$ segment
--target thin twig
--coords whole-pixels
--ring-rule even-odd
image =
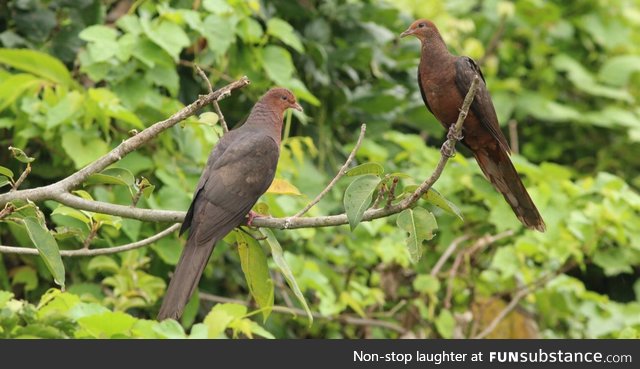
[[[459,253],[456,257],[448,273],[447,284],[447,288],[444,300],[444,308],[448,310],[451,306],[451,301],[453,293],[453,281],[462,262],[466,254],[464,253]]]
[[[99,227],[97,224],[92,222],[91,227],[90,233],[89,234],[83,243],[83,245],[82,249],[89,249],[90,245],[93,240],[97,235],[97,234]]]
[[[469,239],[471,237],[468,235],[463,235],[454,239],[450,244],[434,266],[430,273],[430,275],[434,277],[438,275],[445,263],[449,258],[455,251],[459,244]]]
[[[504,33],[506,24],[507,18],[506,16],[502,16],[498,27],[492,37],[488,45],[488,46],[485,50],[485,54],[478,61],[478,65],[483,66],[486,61],[497,49]]]
[[[218,99],[213,100],[212,104],[219,118],[224,133],[228,133],[228,127],[223,114],[218,103]],[[208,88],[209,93],[213,93],[213,88],[211,83],[209,79],[206,75],[204,71],[196,63],[194,65],[199,75],[206,81]],[[225,98],[222,95],[221,98]]]
[[[14,205],[10,203],[7,203],[1,211],[0,209],[0,219],[2,219],[7,216],[16,211],[16,209]]]
[[[210,66],[204,66],[206,67],[202,67],[202,69],[206,70],[216,75],[223,80],[227,82],[233,82],[235,79],[221,71],[214,68]],[[179,60],[178,64],[188,67],[195,68],[193,67],[197,64],[193,62],[185,60]]]
[[[382,320],[358,317],[350,315],[327,316],[316,313],[312,313],[313,319],[318,319],[341,322],[345,324],[363,326],[378,327],[388,329],[403,334],[408,330],[395,323]],[[251,306],[251,303],[246,301],[219,296],[201,292],[199,295],[202,300],[218,303],[232,303],[247,306]],[[306,317],[307,313],[303,310],[298,308],[274,305],[272,308],[272,312],[287,314],[291,314],[297,316]]]
[[[16,191],[26,178],[29,174],[31,171],[31,167],[30,163],[27,163],[27,165],[25,169],[18,179],[12,186],[11,192],[12,191]]]
[[[201,69],[199,65],[195,64],[194,65],[194,66],[197,72],[201,77],[207,84],[209,93],[211,93],[213,92],[213,88],[211,83],[209,79],[206,75],[204,71]]]
[[[378,190],[378,194],[377,194],[376,198],[371,207],[373,209],[377,209],[382,201],[387,190],[385,183],[383,181]]]
[[[178,230],[181,225],[180,223],[176,223],[164,230],[152,236],[142,240],[119,246],[107,248],[97,249],[60,250],[60,255],[66,257],[72,257],[89,256],[113,254],[140,248],[150,244]],[[8,253],[30,255],[38,255],[39,253],[37,249],[29,247],[0,246],[0,253]]]
[[[360,133],[357,141],[354,147],[345,162],[336,175],[331,181],[325,188],[325,189],[318,194],[315,199],[305,206],[304,208],[290,218],[295,218],[299,217],[303,215],[307,212],[315,205],[334,187],[338,180],[344,176],[348,169],[350,164],[354,158],[358,150],[362,143],[366,130],[366,124],[362,123]]]
[[[513,235],[513,230],[508,230],[494,235],[487,235],[480,238],[471,246],[456,256],[451,268],[448,273],[447,284],[447,288],[444,300],[444,306],[446,309],[450,308],[453,291],[453,281],[462,262],[466,257],[470,257],[485,247],[499,240]]]
[[[399,177],[394,177],[393,176],[391,185],[388,192],[386,206],[387,207],[391,206],[396,197],[395,194],[396,188],[399,181]]]
[[[481,339],[493,332],[500,322],[505,319],[508,314],[516,308],[519,302],[532,291],[528,288],[519,291],[504,309],[500,311],[487,327],[480,333],[473,337],[475,339]]]
[[[529,294],[534,292],[539,287],[550,281],[552,279],[572,268],[576,264],[574,261],[570,261],[560,268],[554,271],[549,273],[530,284],[524,286],[517,290],[514,296],[507,306],[501,311],[496,316],[482,332],[472,337],[475,339],[481,339],[487,336],[496,329],[500,322],[504,320],[508,314],[516,308],[519,302]]]

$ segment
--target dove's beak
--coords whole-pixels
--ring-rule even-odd
[[[400,34],[400,37],[403,38],[407,36],[409,36],[413,34],[413,30],[409,28],[409,29],[406,30]]]
[[[301,112],[303,112],[303,109],[301,105],[300,106],[297,102],[291,106],[292,108]]]

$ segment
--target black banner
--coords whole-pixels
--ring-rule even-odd
[[[38,364],[65,368],[74,367],[90,367],[95,364],[105,367],[115,367],[139,365],[145,368],[167,367],[178,368],[200,367],[255,368],[326,368],[464,368],[557,367],[583,367],[638,368],[640,341],[636,340],[252,340],[150,340],[128,341],[119,340],[91,341],[0,341],[0,359],[4,367],[31,367]]]

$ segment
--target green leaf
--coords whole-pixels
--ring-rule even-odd
[[[81,190],[74,190],[73,193],[86,200],[93,200],[93,198],[87,191]]]
[[[28,90],[37,88],[41,84],[45,82],[41,79],[37,78],[30,74],[14,74],[0,82],[0,111],[2,111],[8,107]]]
[[[11,154],[14,158],[23,163],[29,163],[34,162],[35,158],[27,156],[25,152],[24,151],[20,149],[15,147],[9,146],[9,148],[8,148],[11,152]]]
[[[219,120],[219,116],[216,113],[212,112],[205,112],[200,115],[198,119],[199,122],[207,124],[213,126],[217,124]]]
[[[298,99],[305,101],[315,106],[320,106],[321,104],[319,99],[309,91],[302,81],[296,78],[291,78],[287,81],[282,81],[278,83],[287,88],[291,90]]]
[[[435,325],[438,332],[443,338],[452,338],[454,333],[455,325],[455,320],[453,316],[450,311],[446,310],[442,310],[438,316],[435,321]]]
[[[228,16],[224,17],[215,14],[211,14],[206,17],[203,24],[205,31],[204,35],[207,40],[207,46],[215,55],[219,56],[224,55],[234,41],[235,39],[235,33],[236,24],[231,21]]]
[[[407,209],[401,212],[397,219],[397,224],[399,228],[408,233],[408,237],[406,241],[409,253],[412,261],[417,262],[422,255],[422,245],[423,241],[428,241],[434,237],[434,232],[437,228],[437,223],[435,218],[432,213],[423,208],[417,207],[413,209]]]
[[[350,169],[345,173],[348,176],[358,176],[368,174],[379,176],[384,173],[384,169],[382,165],[372,162],[364,163]]]
[[[88,264],[87,269],[94,272],[104,272],[107,274],[117,274],[120,268],[116,261],[111,257],[104,255],[100,255],[91,259]]]
[[[215,14],[224,14],[233,12],[233,6],[229,5],[228,1],[222,0],[204,0],[202,4],[204,9]]]
[[[78,35],[79,38],[85,41],[90,41],[99,42],[104,40],[115,41],[117,37],[118,33],[114,28],[101,25],[94,25],[88,27],[81,31]]]
[[[348,186],[345,192],[343,201],[347,217],[352,231],[353,231],[360,222],[365,211],[371,204],[374,191],[380,182],[381,180],[378,176],[370,175],[365,175],[357,178]]]
[[[185,307],[182,315],[180,319],[181,322],[184,327],[188,327],[192,326],[195,321],[199,312],[200,300],[198,289],[195,290]]]
[[[629,102],[633,102],[633,98],[628,91],[617,88],[610,87],[598,84],[588,70],[577,61],[568,55],[566,54],[559,54],[553,57],[552,63],[557,70],[567,72],[569,80],[573,83],[576,88],[592,95],[610,98]]]
[[[237,32],[240,37],[246,43],[258,43],[261,39],[263,35],[263,29],[260,23],[256,20],[250,17],[247,17],[240,20],[238,27]]]
[[[1,188],[9,184],[11,184],[10,180],[6,177],[0,177],[0,188]]]
[[[84,331],[80,333],[81,339],[83,335],[95,338],[110,338],[116,335],[125,335],[130,332],[130,331],[136,322],[135,318],[123,312],[113,312],[109,311],[101,314],[91,315],[80,318],[77,321]]]
[[[24,289],[27,291],[32,291],[36,289],[38,285],[38,278],[36,270],[30,266],[24,266],[16,269],[14,272],[12,279],[12,284],[13,286],[21,284],[24,284]]]
[[[275,178],[267,190],[266,193],[280,194],[295,195],[301,195],[299,189],[289,182],[283,179]]]
[[[435,294],[439,291],[440,287],[440,281],[436,277],[426,274],[420,274],[414,279],[413,284],[413,288],[417,291],[427,294],[431,294],[431,295]]]
[[[168,319],[153,325],[153,331],[159,335],[163,338],[176,339],[182,339],[187,337],[181,325],[176,321],[172,319]]]
[[[6,64],[14,68],[25,71],[66,87],[73,85],[73,80],[68,70],[61,61],[45,53],[36,50],[20,49],[0,49],[0,63]]]
[[[155,185],[152,185],[147,178],[142,177],[140,181],[136,183],[136,187],[140,190],[142,191],[142,195],[147,199],[150,197],[153,192],[155,188]]]
[[[79,131],[67,131],[62,136],[62,147],[64,150],[73,161],[76,169],[79,169],[97,159],[105,154],[110,150],[106,142],[99,138],[85,139]]]
[[[340,295],[340,301],[342,302],[353,309],[357,314],[364,318],[367,315],[364,310],[361,303],[350,294],[346,291],[343,291]]]
[[[289,286],[300,303],[303,307],[307,315],[310,327],[313,322],[313,316],[292,272],[284,257],[284,254],[281,246],[270,229],[261,229],[261,233],[266,237],[266,240],[271,249],[273,260],[278,267],[285,278]]]
[[[235,233],[241,263],[241,267],[251,294],[262,311],[263,317],[263,321],[266,321],[270,314],[274,303],[274,285],[270,275],[266,256],[262,248],[255,239],[241,231],[236,230]]]
[[[203,322],[207,326],[208,332],[208,338],[217,338],[224,337],[224,332],[234,320],[239,319],[246,315],[247,311],[247,307],[242,305],[229,303],[215,305],[207,315]]]
[[[509,278],[516,275],[520,270],[520,264],[518,255],[515,249],[510,246],[506,246],[498,249],[495,253],[493,258],[491,262],[491,268],[494,269],[499,270],[504,278]]]
[[[251,333],[258,335],[264,338],[271,339],[275,339],[275,337],[269,332],[261,326],[255,322],[254,321],[250,321],[249,325],[250,323],[249,329]]]
[[[0,309],[4,308],[7,302],[13,298],[14,296],[15,295],[11,292],[0,290]]]
[[[134,176],[128,169],[116,167],[108,168],[99,173],[92,174],[87,180],[85,184],[105,184],[122,185],[130,187],[133,187],[135,180]]]
[[[179,58],[179,55],[183,48],[189,46],[189,39],[184,30],[174,23],[165,20],[157,21],[148,21],[147,19],[141,18],[141,25],[146,35],[157,45],[164,49],[176,62]]]
[[[262,60],[262,65],[268,77],[273,81],[279,84],[284,84],[290,80],[293,74],[295,69],[290,53],[282,47],[270,45],[261,50]]]
[[[278,18],[272,18],[267,21],[267,34],[268,34],[277,38],[287,45],[291,47],[297,51],[303,54],[304,50],[302,43],[299,38],[295,33],[293,28],[290,24],[283,20]]]
[[[56,127],[63,123],[70,121],[73,116],[80,111],[83,106],[85,96],[76,91],[71,91],[54,106],[47,111],[46,120],[46,126],[48,130]]]
[[[464,221],[460,209],[454,204],[441,195],[439,192],[432,188],[430,188],[427,193],[423,195],[423,198],[432,204],[436,206],[453,215],[457,216],[460,220]]]
[[[92,223],[90,217],[85,212],[69,207],[61,205],[52,211],[51,215],[61,215],[70,217],[81,221],[86,224]]]
[[[599,72],[598,77],[599,80],[610,85],[619,86],[623,86],[629,83],[629,79],[633,73],[640,72],[640,56],[636,55],[623,55],[610,58],[604,63]]]
[[[63,288],[65,284],[65,269],[60,255],[59,248],[55,239],[47,228],[46,228],[40,223],[36,217],[30,216],[23,219],[28,235],[38,250],[47,267],[53,276],[55,282]]]
[[[13,173],[10,169],[3,166],[0,166],[0,175],[7,176],[5,177],[13,178],[14,174]]]

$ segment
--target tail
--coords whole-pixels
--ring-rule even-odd
[[[178,319],[182,314],[185,307],[198,284],[202,274],[215,245],[218,240],[214,239],[206,243],[197,244],[194,232],[192,232],[182,253],[168,287],[158,315],[158,320],[171,319]]]
[[[542,232],[546,229],[545,223],[529,195],[511,161],[508,154],[499,147],[488,152],[487,150],[477,150],[474,155],[481,169],[487,178],[502,195],[510,206],[517,217],[526,227]]]

